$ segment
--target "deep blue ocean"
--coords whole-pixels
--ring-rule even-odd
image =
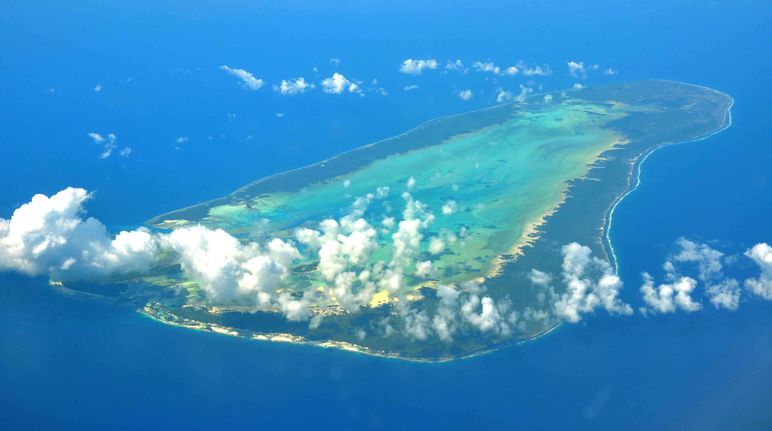
[[[494,61],[498,64],[551,64],[554,74],[534,80],[546,90],[568,88],[576,81],[564,67],[570,59],[617,69],[618,75],[591,74],[586,85],[651,78],[680,80],[713,87],[734,96],[733,127],[707,140],[664,148],[645,161],[641,186],[617,208],[612,235],[624,283],[622,299],[638,307],[640,272],[657,270],[680,236],[707,242],[730,254],[739,254],[757,242],[772,240],[772,2],[763,1],[489,1],[463,2],[391,1],[264,2],[237,0],[82,1],[5,0],[0,5],[0,217],[5,217],[36,193],[51,194],[69,185],[96,191],[88,212],[115,229],[138,225],[155,215],[225,194],[254,179],[312,162],[406,130],[428,119],[492,105],[499,85],[517,93],[523,76],[493,82],[481,74],[399,74],[398,66],[406,57]],[[300,429],[635,429],[772,430],[772,304],[746,294],[738,312],[718,311],[708,304],[701,313],[610,318],[603,312],[529,343],[468,360],[426,365],[301,346],[253,342],[162,325],[125,308],[63,296],[49,289],[45,280],[0,273],[0,429]],[[335,71],[384,88],[389,94],[327,96],[319,90],[292,97],[277,95],[269,86],[296,75],[317,82]],[[244,68],[269,82],[260,92],[246,92],[219,65]],[[87,133],[116,134],[117,152],[103,161]],[[476,96],[464,102],[454,92],[470,87]],[[738,270],[752,276],[756,270],[747,261]],[[116,154],[124,146],[133,148],[129,158]]]

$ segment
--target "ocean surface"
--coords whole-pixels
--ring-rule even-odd
[[[436,2],[251,2],[243,1],[73,2],[5,0],[0,20],[0,213],[5,218],[35,193],[51,194],[69,185],[96,191],[88,212],[115,229],[140,225],[155,215],[225,194],[255,179],[309,163],[402,132],[428,119],[493,105],[499,86],[517,93],[525,77],[492,79],[481,73],[403,75],[396,70],[405,58],[455,59],[552,65],[553,75],[533,80],[546,91],[571,87],[578,79],[568,75],[565,62],[575,60],[617,69],[618,75],[592,74],[584,85],[655,78],[685,81],[715,88],[734,96],[733,127],[707,140],[662,148],[644,162],[641,186],[618,206],[611,235],[619,261],[624,300],[637,308],[641,271],[657,272],[679,236],[705,241],[730,254],[739,254],[757,242],[772,242],[772,133],[769,123],[772,94],[772,4],[766,1],[536,2],[483,1],[439,6]],[[0,273],[0,429],[306,428],[365,429],[771,429],[772,421],[772,304],[746,294],[737,312],[717,310],[707,303],[700,313],[628,317],[590,316],[577,325],[566,325],[535,341],[475,358],[441,364],[417,364],[302,346],[255,342],[165,326],[119,306],[64,296],[47,287],[46,280]],[[336,71],[383,88],[390,94],[328,96],[319,90],[291,97],[278,95],[269,86],[297,75],[316,82]],[[219,66],[243,67],[269,82],[259,93],[246,92]],[[116,134],[116,154],[103,160],[89,133]],[[756,275],[750,262],[738,260],[740,274]],[[463,102],[455,92],[469,87],[476,96]],[[125,146],[133,148],[129,158],[117,154]]]

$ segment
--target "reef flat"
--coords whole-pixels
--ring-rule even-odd
[[[299,252],[278,282],[275,294],[301,301],[308,309],[304,318],[287,318],[287,310],[274,304],[261,307],[238,301],[213,303],[198,283],[188,278],[177,264],[157,269],[152,275],[115,282],[115,294],[136,302],[143,313],[170,324],[260,340],[297,342],[414,360],[439,361],[465,357],[544,334],[560,323],[543,288],[534,284],[531,270],[537,268],[545,274],[561,274],[561,246],[578,241],[616,265],[608,232],[613,208],[636,183],[636,174],[641,157],[664,145],[698,139],[729,126],[732,100],[728,95],[700,86],[668,81],[644,81],[535,95],[518,102],[430,121],[401,135],[344,153],[319,163],[258,180],[225,197],[159,216],[147,224],[162,231],[200,225],[213,229],[221,229],[245,243],[264,244],[276,238],[297,245]],[[454,295],[465,294],[474,299],[469,310],[459,310],[473,325],[456,324],[448,337],[448,320],[436,321],[447,309],[438,287],[455,285]],[[485,326],[494,311],[502,323]],[[498,306],[494,309],[479,300],[483,295]],[[325,246],[328,237],[343,251]],[[559,282],[548,293],[560,294]]]

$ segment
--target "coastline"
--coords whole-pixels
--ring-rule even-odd
[[[141,314],[160,322],[190,329],[260,341],[279,342],[343,350],[382,358],[421,363],[440,363],[470,358],[497,351],[510,346],[533,341],[552,332],[563,323],[561,321],[539,332],[520,339],[514,339],[495,344],[457,356],[413,357],[377,350],[351,342],[339,341],[317,341],[286,333],[261,333],[235,329],[204,322],[191,323],[165,318],[146,309],[136,310]],[[619,268],[618,258],[612,244],[611,234],[614,213],[618,205],[630,194],[640,186],[643,165],[650,155],[656,151],[667,146],[704,140],[731,127],[732,123],[731,110],[735,100],[728,94],[702,86],[674,81],[658,80],[665,82],[671,82],[705,89],[728,98],[729,102],[725,108],[723,121],[718,128],[693,138],[675,142],[665,142],[646,149],[629,160],[629,170],[626,177],[626,189],[617,195],[603,214],[601,221],[599,241],[603,252],[618,274]],[[559,203],[544,215],[529,224],[513,247],[518,252],[510,255],[499,255],[494,262],[491,272],[494,276],[500,273],[507,256],[514,260],[524,253],[523,249],[538,239],[538,229],[548,222],[548,218],[557,213],[569,197],[570,185],[563,194]],[[465,114],[456,114],[426,121],[408,132],[351,150],[343,154],[349,153],[397,138],[434,122]],[[245,186],[225,197],[215,199],[193,206],[199,206],[225,199],[255,184],[286,172],[282,172],[256,181]],[[601,153],[593,164],[588,165],[587,173],[578,179],[587,177],[607,153],[618,148],[617,143]],[[469,112],[477,112],[500,108],[505,105],[495,106]],[[339,155],[308,166],[322,164],[341,156]],[[306,168],[306,166],[289,171],[290,172]],[[490,273],[485,277],[491,277]]]
[[[317,348],[334,349],[365,355],[382,359],[395,360],[424,364],[438,364],[461,360],[470,359],[495,352],[505,348],[534,341],[551,333],[561,326],[560,322],[544,330],[530,336],[487,347],[483,349],[459,356],[443,356],[431,358],[406,356],[373,349],[353,343],[329,340],[323,341],[309,340],[303,337],[286,333],[263,333],[251,331],[239,330],[225,326],[208,323],[197,322],[188,324],[183,321],[171,320],[152,312],[152,308],[147,304],[144,308],[135,310],[139,315],[163,324],[180,328],[211,334],[229,337],[235,337],[247,340],[271,343],[284,343]]]
[[[670,146],[698,142],[709,138],[731,127],[732,123],[732,117],[731,110],[734,104],[734,99],[728,94],[703,86],[675,81],[662,80],[668,82],[674,82],[685,85],[690,85],[708,90],[728,97],[730,101],[726,109],[724,116],[724,120],[720,127],[710,132],[688,140],[675,142],[667,142],[653,147],[643,152],[631,160],[630,164],[631,166],[628,178],[628,190],[618,196],[609,208],[602,222],[601,229],[604,234],[601,243],[615,272],[618,273],[619,269],[619,262],[611,240],[611,234],[613,218],[614,213],[618,205],[641,185],[641,175],[643,165],[648,158],[658,150]],[[633,174],[635,177],[635,183],[631,188]]]

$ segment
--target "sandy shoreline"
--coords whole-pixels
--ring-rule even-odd
[[[163,324],[196,331],[225,336],[272,343],[278,342],[306,346],[341,350],[379,358],[397,360],[418,363],[432,364],[445,363],[458,360],[469,359],[498,351],[507,347],[533,341],[546,335],[558,328],[561,324],[556,324],[540,332],[528,337],[514,340],[460,356],[448,356],[432,358],[427,358],[404,356],[394,353],[372,349],[349,342],[329,340],[324,341],[308,340],[303,337],[285,333],[263,333],[240,330],[220,325],[200,322],[176,317],[180,320],[170,320],[156,313],[151,306],[147,305],[141,309],[135,310],[141,315]],[[167,311],[165,313],[172,314]]]

